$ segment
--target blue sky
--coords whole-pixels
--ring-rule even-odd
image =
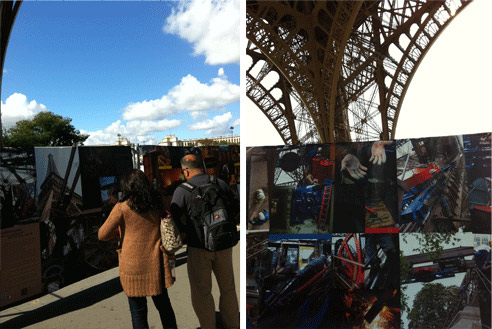
[[[157,144],[165,135],[173,134],[182,139],[218,136],[231,133],[230,126],[234,126],[234,133],[239,135],[239,1],[200,1],[194,0],[186,2],[167,1],[161,2],[26,2],[22,4],[11,35],[4,67],[2,91],[2,121],[5,127],[13,125],[16,120],[30,118],[43,109],[72,119],[76,128],[91,135],[86,144],[115,143],[118,133],[136,143]]]

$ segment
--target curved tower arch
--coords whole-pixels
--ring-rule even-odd
[[[13,26],[18,12],[21,4],[22,4],[22,0],[18,0],[16,1],[1,1],[0,4],[0,70],[0,95],[2,85],[3,71],[7,48]],[[3,148],[3,127],[1,117],[1,101],[0,103],[0,149]]]
[[[469,1],[450,0],[442,1],[391,0],[369,1],[269,1],[255,0],[247,2],[247,23],[246,34],[248,39],[247,54],[252,60],[247,70],[247,95],[268,118],[286,144],[295,144],[311,142],[359,141],[383,139],[394,139],[400,109],[406,92],[419,65],[435,40],[456,15],[468,5]],[[276,72],[279,77],[273,87],[267,88],[270,72]],[[276,87],[282,91],[281,96],[271,94]]]

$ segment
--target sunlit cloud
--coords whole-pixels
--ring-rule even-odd
[[[225,77],[222,69],[222,76],[219,69],[219,76],[212,79],[210,83],[203,83],[190,74],[182,78],[179,84],[170,89],[168,93],[159,99],[151,100],[146,100],[130,104],[123,110],[123,119],[128,120],[152,120],[168,118],[174,114],[187,111],[193,112],[213,110],[219,109],[231,103],[239,101],[240,95],[240,87],[228,81]],[[198,114],[191,114],[195,116]]]
[[[232,113],[228,112],[221,115],[216,116],[212,119],[208,119],[188,126],[188,130],[206,130],[205,133],[207,135],[226,135],[230,127],[230,122],[232,119]]]
[[[124,124],[119,120],[114,122],[106,128],[102,130],[92,131],[81,130],[81,133],[90,135],[89,136],[84,145],[92,145],[115,144],[118,139],[118,134],[123,138],[127,138],[131,143],[148,144],[157,144],[158,140],[157,136],[150,135],[150,133],[163,132],[179,127],[181,125],[181,121],[177,120],[167,120],[151,121],[147,120],[139,121],[130,121]]]
[[[23,94],[19,93],[14,93],[7,98],[5,102],[1,102],[1,112],[3,129],[4,128],[8,129],[14,126],[17,121],[23,120],[27,120],[31,119],[41,111],[47,111],[47,107],[45,105],[37,103],[37,101],[35,100],[28,101],[27,97]]]
[[[194,51],[194,55],[205,55],[205,63],[212,65],[216,65],[234,63],[239,63],[240,53],[240,4],[239,0],[219,0],[213,1],[203,0],[181,1],[167,19],[163,29],[164,32],[176,35],[192,44]]]

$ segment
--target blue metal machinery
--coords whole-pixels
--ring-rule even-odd
[[[294,225],[302,223],[307,219],[313,219],[317,220],[322,209],[323,199],[323,193],[325,186],[329,186],[333,184],[333,180],[326,179],[323,185],[308,185],[300,186],[295,189],[292,201],[292,206],[291,225]]]
[[[307,282],[316,275],[320,272],[328,265],[327,257],[323,255],[318,258],[313,260],[301,271],[291,280],[284,285],[278,292],[272,292],[270,296],[265,299],[265,303],[266,307],[264,312],[277,304],[282,305],[285,303],[285,299],[289,299],[288,295],[289,296],[293,297],[299,287],[303,284]]]
[[[453,167],[454,161],[441,168],[439,172],[417,186],[411,188],[411,192],[404,195],[403,197],[401,217],[403,221],[409,222],[411,221],[422,224],[429,214],[432,204],[438,199],[444,212],[450,212],[450,207],[447,201],[442,196],[442,190],[447,183],[449,177],[443,174]]]
[[[413,267],[411,272],[403,283],[404,284],[419,282],[430,282],[436,280],[455,276],[456,273],[461,273],[478,267],[478,259],[486,259],[487,255],[486,252],[475,252],[473,247],[459,247],[448,249],[443,251],[440,258],[433,261],[433,264],[419,267]],[[413,266],[417,264],[427,263],[431,260],[428,254],[424,254],[420,255],[406,256],[407,261]],[[466,260],[464,257],[474,255],[474,260]],[[488,256],[490,259],[490,252]]]

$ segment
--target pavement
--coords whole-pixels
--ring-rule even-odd
[[[54,292],[33,300],[0,311],[0,328],[4,329],[19,328],[56,328],[65,329],[116,328],[121,329],[132,328],[127,296],[123,293],[119,279],[118,268],[114,268],[75,283]],[[186,264],[187,257],[185,247],[177,252],[176,282],[168,291],[175,314],[179,328],[188,329],[194,329],[200,326],[192,307]],[[240,289],[240,242],[233,249],[233,261],[236,289],[239,303]],[[148,319],[150,328],[162,328],[159,315],[153,304],[152,300],[148,297]],[[214,275],[212,293],[214,297],[216,308],[216,316],[221,317],[218,312],[219,290]]]

